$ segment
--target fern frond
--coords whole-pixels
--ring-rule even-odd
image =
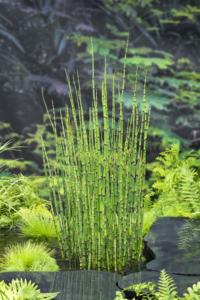
[[[194,212],[196,211],[200,211],[200,206],[199,199],[200,201],[199,187],[197,183],[197,182],[194,181],[194,176],[198,174],[193,170],[184,168],[182,168],[181,175],[181,177],[179,191],[181,195],[181,197],[185,200],[183,201],[188,201],[193,207]]]
[[[156,160],[159,160],[163,162],[165,166],[169,166],[168,167],[172,165],[173,164],[174,164],[178,165],[179,163],[179,159],[178,155],[179,155],[180,148],[179,144],[176,143],[172,145],[171,149],[167,148],[166,148],[165,152],[158,153],[163,156],[164,156],[164,158],[162,157],[157,157]]]
[[[144,196],[144,208],[145,212],[151,211],[150,210],[152,207],[151,195],[152,196],[156,195],[154,194],[156,193],[151,190],[153,189],[149,189],[149,190]]]
[[[166,300],[171,299],[175,299],[175,294],[176,296],[177,292],[172,292],[175,288],[176,290],[175,284],[173,283],[174,281],[170,276],[166,274],[165,270],[163,269],[160,274],[160,277],[158,281],[158,293],[155,294],[160,296],[158,297],[164,297],[162,298]]]
[[[179,237],[180,237],[179,240],[180,240],[178,244],[180,249],[187,249],[190,245],[191,247],[191,241],[195,238],[197,238],[199,241],[200,234],[200,230],[198,226],[199,225],[199,221],[195,219],[190,219],[192,220],[186,220],[186,222],[181,228],[178,233]]]

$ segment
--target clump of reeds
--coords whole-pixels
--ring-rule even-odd
[[[57,134],[54,107],[52,102],[54,117],[54,126],[49,116],[55,136],[57,168],[57,179],[61,172],[62,182],[57,180],[57,185],[53,185],[52,174],[43,141],[43,159],[47,181],[49,186],[46,164],[47,163],[54,200],[53,202],[49,189],[49,196],[55,209],[58,221],[58,238],[63,258],[70,258],[74,255],[81,257],[81,267],[109,269],[114,266],[115,270],[121,270],[128,260],[140,261],[142,251],[143,216],[144,210],[143,199],[145,174],[147,133],[150,117],[150,110],[147,121],[145,96],[146,74],[145,76],[142,117],[140,130],[138,130],[138,113],[136,100],[137,66],[135,87],[133,87],[133,108],[131,117],[128,121],[126,139],[123,151],[123,115],[122,108],[125,80],[125,70],[129,36],[128,35],[125,57],[122,88],[121,94],[118,82],[120,114],[117,130],[115,128],[115,73],[113,77],[112,116],[112,126],[110,131],[107,104],[106,61],[105,55],[105,72],[102,84],[102,99],[104,126],[104,139],[102,139],[98,120],[97,99],[97,90],[95,96],[94,75],[94,60],[92,39],[91,37],[92,53],[92,72],[93,100],[92,109],[89,109],[89,138],[88,140],[83,114],[79,77],[77,70],[78,84],[78,91],[73,77],[79,112],[79,126],[78,126],[71,88],[70,80],[66,72],[69,88],[69,94],[76,131],[77,149],[76,154],[74,148],[74,138],[71,127],[68,106],[66,108],[66,135],[61,112],[62,131],[59,138]],[[59,194],[62,187],[65,194]],[[48,111],[44,98],[43,99],[48,113]],[[103,142],[102,150],[100,146]]]

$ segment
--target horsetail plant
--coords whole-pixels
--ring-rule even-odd
[[[106,62],[105,55],[105,64],[104,79],[102,83],[102,99],[104,126],[104,141],[98,120],[97,97],[97,89],[95,96],[94,73],[94,60],[93,45],[91,36],[92,58],[92,75],[93,97],[92,109],[89,109],[89,140],[87,137],[86,128],[84,120],[78,71],[77,70],[78,91],[73,77],[78,106],[79,116],[79,126],[78,126],[69,77],[66,72],[69,88],[69,95],[76,132],[77,144],[77,153],[75,153],[74,140],[70,123],[69,109],[66,104],[66,135],[64,127],[62,115],[60,110],[62,129],[59,138],[57,134],[53,100],[54,126],[52,122],[43,95],[43,100],[48,113],[55,137],[57,168],[57,184],[53,186],[53,175],[51,171],[48,158],[42,137],[43,160],[48,187],[51,185],[54,201],[52,201],[50,189],[49,194],[50,201],[54,207],[53,215],[54,221],[56,216],[55,226],[63,258],[71,259],[75,257],[80,259],[80,268],[101,268],[109,270],[114,267],[115,271],[122,269],[128,261],[140,261],[142,253],[143,222],[144,206],[143,199],[146,162],[146,143],[150,117],[151,105],[147,121],[145,92],[146,82],[146,74],[144,84],[142,120],[140,130],[138,128],[138,112],[136,100],[136,92],[138,65],[136,71],[136,80],[133,89],[133,108],[131,117],[128,121],[126,139],[123,152],[123,114],[122,109],[125,81],[125,70],[129,36],[128,34],[125,56],[122,87],[121,94],[118,82],[120,113],[119,121],[116,132],[115,125],[115,73],[113,78],[112,113],[112,124],[110,132],[107,103]],[[65,193],[60,195],[61,187]],[[49,172],[49,178],[47,174],[47,167]]]

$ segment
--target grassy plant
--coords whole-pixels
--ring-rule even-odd
[[[22,151],[18,149],[19,147],[12,147],[9,148],[8,146],[11,142],[12,140],[9,141],[4,144],[5,145],[0,146],[0,153],[4,152],[5,151],[9,150]],[[7,162],[3,165],[1,165],[0,170],[1,171],[3,167],[3,166],[8,165],[8,164],[13,162],[14,161],[20,160],[22,158],[18,158],[20,159],[17,159]],[[28,146],[20,146],[20,149],[21,148],[26,147]]]
[[[79,113],[79,126],[78,126],[71,89],[70,80],[66,72],[70,92],[69,92],[76,132],[77,154],[74,150],[74,138],[71,127],[68,107],[66,107],[67,120],[65,133],[61,112],[62,131],[59,138],[57,134],[55,115],[54,113],[54,126],[49,115],[49,118],[55,135],[57,170],[57,179],[61,171],[62,183],[58,180],[57,185],[53,184],[53,173],[50,168],[47,154],[43,141],[43,159],[48,185],[50,181],[54,200],[49,189],[49,197],[55,209],[53,216],[55,221],[55,214],[58,219],[58,238],[63,258],[71,258],[75,254],[81,258],[81,267],[109,269],[113,266],[115,270],[121,270],[128,260],[140,261],[142,251],[142,240],[144,205],[143,200],[146,157],[146,142],[150,116],[150,111],[147,122],[145,94],[146,75],[145,77],[142,118],[140,130],[138,128],[138,112],[136,100],[136,91],[138,66],[137,66],[133,100],[133,111],[127,127],[127,137],[123,148],[123,114],[122,110],[125,81],[125,70],[128,45],[128,38],[125,56],[122,89],[121,93],[118,82],[120,105],[120,116],[116,132],[115,115],[115,73],[113,77],[112,118],[112,127],[110,131],[107,106],[106,59],[105,55],[105,72],[102,84],[102,100],[104,123],[103,137],[99,127],[97,107],[97,90],[95,96],[94,73],[94,65],[93,46],[91,37],[92,53],[92,67],[93,103],[92,107],[89,111],[90,118],[89,125],[89,140],[87,136],[82,107],[79,77],[77,71],[78,83],[78,91],[73,78],[77,98]],[[59,194],[62,186],[64,190],[64,195]],[[49,173],[50,180],[47,175],[47,166]],[[43,99],[48,113],[48,111],[44,98]]]
[[[54,223],[52,216],[52,214],[47,210],[46,209],[46,214],[44,214],[45,210],[44,210],[40,212],[36,210],[36,211],[30,209],[26,209],[22,208],[19,212],[20,212],[22,216],[24,221],[23,223],[18,225],[18,226],[21,230],[22,235],[37,238],[44,237],[47,239],[52,238],[56,238],[57,236]]]
[[[54,272],[60,270],[54,258],[50,257],[55,254],[54,250],[49,251],[44,243],[36,244],[30,241],[24,243],[10,246],[5,248],[0,263],[0,268],[1,272],[26,271],[33,271],[31,272],[38,271],[43,271]]]

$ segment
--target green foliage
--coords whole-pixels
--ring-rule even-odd
[[[110,29],[110,30],[112,33],[113,34],[117,36],[125,36],[126,37],[127,36],[127,32],[119,32],[117,28],[115,27],[117,26],[111,25],[107,23],[106,26],[106,28]]]
[[[199,176],[200,160],[197,160],[194,154],[192,155],[193,150],[187,153],[181,158],[179,155],[180,148],[178,144],[174,144],[170,149],[168,148],[163,152],[159,154],[163,156],[155,159],[158,160],[162,163],[158,163],[156,167],[154,167],[153,172],[156,175],[153,180],[158,179],[152,186],[155,191],[154,194],[160,197],[156,200],[150,212],[157,216],[181,216],[194,217],[198,218],[200,210],[199,198],[200,188],[200,180]],[[151,188],[148,192],[149,192],[151,196],[152,190]],[[195,171],[194,167],[198,169],[198,171]],[[190,155],[190,157],[186,157]]]
[[[44,200],[38,198],[35,194],[36,188],[31,183],[27,184],[27,179],[20,173],[18,180],[14,180],[17,178],[13,178],[2,176],[0,182],[1,191],[0,200],[0,228],[4,227],[8,225],[16,225],[19,220],[19,215],[17,215],[18,221],[15,217],[17,210],[24,206],[27,207],[31,207],[31,206],[44,203]],[[0,147],[0,152],[13,149],[13,150],[18,149],[14,147],[7,148],[9,141]],[[3,180],[2,178],[7,178],[7,180]],[[2,168],[5,164],[0,167]]]
[[[55,255],[55,250],[51,250],[51,251],[47,249],[44,243],[37,244],[27,240],[27,242],[20,244],[10,246],[5,248],[1,258],[0,264],[0,268],[1,272],[28,271],[34,272],[38,271],[42,272],[43,271],[54,272],[59,270],[58,266],[55,259],[50,256]]]
[[[36,163],[31,161],[22,161],[24,162],[20,161],[7,159],[0,159],[0,164],[1,166],[3,162],[5,166],[6,165],[9,165],[10,169],[14,169],[15,168],[19,169],[24,172],[25,171],[31,167],[32,169],[36,169],[37,167]]]
[[[200,79],[200,74],[195,71],[190,72],[186,71],[179,71],[177,74],[177,76],[182,77],[185,79],[190,80],[199,81]]]
[[[156,285],[155,284],[151,285],[153,283],[149,282],[148,284],[145,283],[134,285],[134,291],[135,291],[137,296],[139,296],[142,291],[146,290],[148,289],[151,293],[155,293],[155,289]],[[131,288],[133,288],[133,285],[132,287],[128,287],[123,289],[123,291],[127,290]],[[145,296],[145,293],[143,294],[140,295],[143,295]]]
[[[184,259],[197,255],[197,254],[199,251],[199,243],[190,243],[195,239],[199,240],[200,235],[199,220],[194,218],[195,219],[186,220],[186,224],[184,224],[181,228],[178,233],[179,237],[179,243],[178,241],[179,247],[179,249],[187,249],[189,254],[186,256],[184,256]],[[199,215],[200,213],[198,212],[197,214]]]
[[[172,78],[164,77],[166,78],[164,78],[166,82],[167,82],[169,86],[173,86],[177,89],[178,89],[184,86],[186,87],[186,86],[190,88],[198,88],[200,87],[200,83],[196,82],[198,81],[191,80],[187,80]]]
[[[150,103],[151,103],[159,109],[163,110],[167,110],[166,105],[166,103],[167,97],[161,97],[152,92],[149,88],[147,91],[148,96],[147,99],[147,109],[149,109]],[[124,98],[124,106],[130,109],[132,106],[132,101],[133,97],[131,94],[127,93],[126,93],[123,98]],[[139,90],[137,93],[137,99],[142,99],[143,95],[142,96],[142,91]],[[138,108],[140,112],[142,108],[142,101],[139,101],[138,104]],[[116,99],[116,103],[119,103],[119,97],[117,94]],[[155,129],[159,130],[158,128]]]
[[[167,58],[158,58],[152,57],[154,58],[146,57],[140,57],[139,61],[141,66],[141,67],[146,68],[152,67],[153,64],[158,65],[156,66],[160,69],[167,69],[169,65],[172,65],[173,63],[173,61],[171,59]],[[138,59],[137,57],[133,57],[131,58],[127,58],[127,66],[137,65],[137,61]],[[124,60],[120,59],[119,62],[121,62]]]
[[[97,38],[93,37],[93,45],[94,53],[98,53],[99,55],[103,56],[105,51],[106,56],[110,56],[109,55],[110,52],[118,47],[125,47],[126,44],[125,41],[121,40],[116,40],[112,41],[106,40],[102,37],[103,38]],[[74,33],[73,37],[67,36],[67,39],[74,39],[72,40],[80,46],[82,43],[86,43],[87,44],[86,53],[84,54],[79,55],[77,56],[83,58],[83,55],[87,57],[87,52],[90,56],[92,54],[91,49],[90,43],[91,39],[90,36],[83,36],[79,34]],[[113,27],[109,27],[111,28],[114,29]],[[126,35],[127,37],[127,33],[126,31]]]
[[[197,284],[193,284],[192,289],[191,287],[187,287],[189,288],[187,289],[189,293],[190,294],[185,293],[182,295],[184,295],[186,299],[191,300],[196,299],[194,300],[199,300],[200,298],[200,282],[197,282]]]
[[[181,144],[184,145],[184,139],[179,137],[178,136],[176,133],[172,133],[170,132],[170,128],[163,124],[158,127],[152,126],[149,127],[149,134],[153,139],[154,140],[149,140],[149,143],[147,140],[147,146],[149,150],[150,151],[154,151],[159,147],[161,150],[173,145],[175,143],[181,145]],[[153,167],[155,162],[151,162],[153,163],[147,163],[147,168],[148,170],[152,170]],[[152,177],[155,175],[151,175]]]
[[[37,155],[42,159],[42,154],[41,135],[47,137],[47,141],[45,141],[45,145],[49,152],[49,163],[54,170],[56,166],[56,162],[54,158],[55,152],[54,135],[47,129],[51,122],[48,122],[48,117],[46,113],[43,115],[43,119],[44,125],[36,124],[37,128],[35,133],[28,133],[28,137],[22,142],[30,145],[34,142],[36,144],[35,149],[31,152]],[[36,193],[38,197],[48,199],[48,187],[45,176],[35,175],[24,177],[24,179],[28,185],[31,182],[34,187]],[[44,173],[44,171],[39,169],[36,163],[27,161],[19,161],[19,159],[14,160],[6,159],[0,159],[0,166],[2,163],[2,167],[5,165],[9,166],[10,170],[17,168],[24,172],[28,170],[26,169],[30,166],[33,171],[37,171],[38,174]],[[18,147],[18,145],[21,145],[23,137],[13,132],[4,137],[4,140],[6,140],[14,135],[14,137],[18,136],[19,141],[13,143],[13,147],[7,148],[7,146],[11,141],[6,142],[2,148],[2,152],[6,150],[16,150]],[[10,124],[0,122],[0,130],[4,128],[11,128]],[[0,228],[9,225],[10,220],[4,217],[4,224]],[[56,117],[57,125],[60,130],[61,128],[60,122],[60,117]],[[72,133],[75,129],[73,121],[71,125]],[[66,118],[67,117],[63,116],[63,121],[66,122]],[[2,177],[3,171],[0,175],[0,178],[4,178]],[[56,114],[58,111],[56,108],[55,110]],[[49,110],[50,114],[51,116],[51,110]],[[14,177],[16,175],[10,175]],[[27,147],[25,146],[19,146],[22,147]]]
[[[38,207],[34,209],[20,208],[20,209],[19,213],[22,215],[23,219],[23,223],[18,225],[18,226],[21,230],[22,235],[36,238],[40,238],[42,237],[48,239],[53,238],[57,238],[57,236],[52,215],[45,207],[39,207],[38,205]]]
[[[157,212],[152,209],[152,205],[151,196],[153,196],[155,195],[155,191],[154,193],[151,189],[149,190],[148,190],[144,196],[144,212],[143,229],[143,237],[149,232],[150,228],[152,225],[157,219]]]
[[[189,294],[185,293],[183,294],[183,298],[177,296],[178,292],[173,290],[177,288],[175,286],[174,281],[170,276],[166,274],[165,270],[163,268],[160,273],[160,277],[158,281],[158,292],[155,292],[155,290],[156,284],[152,284],[152,282],[136,284],[126,288],[124,288],[122,292],[117,292],[116,291],[116,296],[114,300],[120,300],[124,299],[123,295],[122,294],[123,291],[127,290],[134,289],[135,292],[137,296],[143,296],[143,299],[162,300],[171,300],[180,299],[195,300],[193,299],[199,300],[200,298],[200,282],[196,283],[198,284],[193,284],[192,288],[188,287],[187,289],[189,293]],[[151,295],[151,298],[148,297]],[[147,294],[150,293],[150,295]]]
[[[39,198],[36,194],[38,193],[38,188],[34,182],[33,182],[31,177],[27,178],[21,174],[17,175],[19,176],[14,175],[13,177],[7,176],[1,176],[0,181],[0,192],[1,190],[0,199],[0,228],[7,226],[15,226],[22,221],[22,216],[19,212],[20,209],[27,208],[31,208],[36,210],[34,211],[42,210],[43,214],[51,205],[48,205],[48,201],[44,199]],[[0,147],[0,152],[12,149],[15,150],[18,148],[16,147],[7,148],[7,145],[11,142],[9,141]],[[40,178],[40,182],[44,183],[46,179]]]
[[[21,159],[17,159],[11,160],[0,159],[0,171],[2,170],[3,166],[11,164],[13,166],[11,167],[16,167],[20,165],[23,171],[25,169],[27,165],[31,165],[33,163],[26,161],[22,163],[17,161]],[[18,149],[19,147],[17,145],[20,143],[15,143],[14,146],[10,147],[8,147],[12,140],[9,140],[1,146],[0,147],[0,153],[1,153],[5,151],[13,151],[11,150],[18,151],[22,151]],[[2,127],[6,127],[6,128],[10,126],[11,125],[6,123],[0,122],[0,129],[1,131]],[[12,137],[12,133],[10,136],[9,134],[9,138]],[[27,146],[20,146],[21,147],[19,148],[26,147]],[[14,136],[17,134],[13,133]],[[3,163],[5,164],[2,164]]]
[[[38,188],[38,192],[37,193],[38,197],[45,199],[49,199],[48,184],[47,184],[45,176],[28,176],[27,178],[32,181],[32,184]]]
[[[0,282],[0,300],[46,300],[50,300],[55,298],[59,292],[53,293],[42,293],[36,288],[39,286],[34,286],[35,284],[34,282],[32,285],[30,280],[28,284],[26,278],[25,280],[19,279],[21,280],[17,279],[16,280],[12,280],[12,282],[8,285],[3,281]]]
[[[151,2],[152,4],[153,0],[119,0],[121,1],[113,0],[101,0],[102,3],[104,3],[105,7],[109,9],[108,10],[115,12],[122,12],[120,11],[126,12],[127,15],[128,13],[128,11],[134,12],[133,7],[135,6],[137,9],[137,6],[145,7],[151,7]],[[92,1],[94,0],[90,0]]]
[[[5,140],[3,146],[0,147],[0,153],[4,152],[5,151],[9,151],[12,155],[12,157],[15,157],[13,150],[16,151],[22,151],[17,148],[26,148],[28,147],[26,146],[22,146],[21,143],[20,139],[23,137],[14,132],[10,132],[4,136],[3,140]],[[7,159],[0,159],[0,163],[1,167],[0,169],[2,169],[3,166],[8,166],[8,164],[10,168],[18,168],[22,171],[24,171],[28,169],[30,167],[34,170],[38,169],[35,162],[25,161],[20,161],[21,158],[18,159],[11,159],[13,160]],[[10,124],[8,123],[0,122],[0,131],[5,130],[5,129],[8,131],[12,131],[12,128]],[[13,146],[11,147],[6,147],[11,143],[12,139],[16,139],[17,136],[18,140],[18,141],[13,143]]]
[[[189,19],[190,21],[195,22],[196,22],[196,14],[200,14],[200,9],[195,6],[187,5],[187,6],[182,9],[183,10],[171,9],[171,13],[173,17],[185,17]]]
[[[172,290],[176,289],[175,284],[173,283],[174,281],[170,276],[166,274],[165,270],[162,270],[160,276],[160,278],[158,282],[158,286],[159,292],[155,293],[155,294],[160,300],[169,299],[175,299],[175,297],[177,294],[178,293]]]
[[[54,135],[48,129],[50,122],[48,122],[48,116],[45,112],[43,115],[43,120],[44,124],[36,124],[36,133],[27,133],[28,138],[24,138],[23,136],[19,135],[14,132],[10,132],[10,133],[4,136],[5,143],[0,149],[0,153],[7,150],[14,156],[13,151],[21,151],[17,148],[28,148],[32,143],[36,144],[35,148],[32,152],[42,159],[42,154],[41,135],[47,137],[47,141],[45,141],[45,145],[49,151],[49,159],[50,165],[54,168],[56,167],[56,163],[53,158],[55,154]],[[43,170],[40,170],[35,162],[29,161],[20,161],[21,159],[0,159],[0,166],[9,166],[10,171],[16,168],[23,172],[24,172],[31,168],[32,171],[39,174],[44,174]],[[33,176],[29,176],[31,180],[36,178],[37,184],[41,189],[45,189],[45,176],[37,176],[31,175]],[[6,123],[0,122],[0,130],[8,128],[12,131],[10,124]],[[14,141],[13,146],[9,148],[6,146],[12,141],[6,141],[11,138],[17,139],[17,141]],[[60,115],[56,117],[58,129],[61,129],[60,119]],[[48,196],[48,191],[40,193],[38,190],[39,195]],[[72,131],[75,131],[74,123],[72,121],[71,127]],[[60,114],[60,110],[66,110],[61,108],[62,109],[55,109],[55,112]],[[22,142],[28,144],[28,146],[21,146]],[[66,118],[67,117],[63,116],[63,121],[66,122]],[[51,116],[51,108],[49,111]]]
[[[119,75],[119,70],[121,63],[121,51],[125,44],[124,38],[131,23],[131,43],[127,60],[128,86],[134,85],[134,80],[132,74],[137,54],[140,54],[140,65],[148,69],[147,84],[147,101],[155,95],[155,99],[152,103],[158,111],[152,111],[151,124],[159,130],[161,123],[157,121],[156,114],[159,113],[165,123],[165,127],[168,132],[168,140],[173,139],[173,129],[166,115],[169,111],[168,104],[172,106],[171,111],[180,106],[191,108],[199,120],[199,112],[195,105],[199,102],[198,90],[199,86],[199,64],[198,60],[199,42],[195,35],[199,33],[197,26],[200,14],[197,0],[184,2],[178,1],[129,0],[117,1],[100,0],[96,3],[99,13],[104,16],[106,32],[101,28],[95,28],[96,24],[93,20],[87,29],[83,26],[73,31],[75,19],[71,17],[66,20],[62,12],[66,9],[65,1],[61,1],[57,4],[51,1],[45,0],[33,8],[31,12],[20,12],[22,17],[19,24],[17,18],[13,28],[18,29],[19,25],[30,30],[31,42],[27,38],[27,30],[9,32],[9,22],[12,18],[12,12],[6,12],[8,22],[1,20],[1,34],[6,38],[8,45],[12,47],[12,54],[8,54],[4,47],[0,56],[2,80],[10,88],[9,93],[15,93],[13,88],[20,85],[22,93],[19,98],[26,97],[26,84],[28,77],[33,93],[28,93],[35,103],[37,96],[36,89],[40,94],[41,86],[50,85],[44,89],[50,94],[49,89],[54,92],[59,90],[53,88],[55,82],[62,86],[64,84],[46,76],[38,76],[34,74],[46,74],[46,69],[51,65],[55,75],[54,78],[58,78],[60,70],[58,61],[62,62],[68,51],[73,54],[70,60],[70,67],[73,75],[79,63],[91,63],[90,54],[90,32],[96,32],[93,38],[95,57],[99,66],[98,73],[97,87],[101,88],[103,68],[101,63],[105,52],[107,56],[109,68],[116,71],[116,89]],[[38,172],[36,164],[16,161],[11,165],[23,171],[31,169]],[[38,31],[35,27],[34,20],[42,9],[41,22],[45,25]],[[166,146],[167,140],[163,144],[164,135],[161,134],[154,144],[159,150]],[[45,48],[46,54],[38,52],[38,47],[42,40],[47,45],[54,45]],[[31,60],[25,64],[26,58],[22,55],[26,53],[39,53],[35,56],[31,56]],[[60,17],[51,19],[51,14],[55,9]],[[85,82],[85,88],[91,87],[91,82]],[[143,74],[139,75],[139,83],[143,82]],[[78,50],[82,44],[84,50],[80,54]],[[41,155],[41,148],[38,147],[37,155]],[[13,139],[17,137],[17,133],[12,133]],[[4,124],[5,131],[9,129],[8,125]],[[149,152],[152,148],[147,148],[147,159]],[[189,53],[191,58],[186,57],[185,53]],[[32,21],[28,22],[27,13]],[[192,123],[188,120],[188,124],[192,128]],[[76,12],[77,4],[72,11]],[[83,8],[83,21],[85,16]],[[139,47],[142,43],[145,47]],[[175,46],[172,50],[171,44]],[[108,86],[110,80],[108,75]],[[93,6],[90,11],[93,13]],[[31,70],[35,70],[32,75]],[[151,147],[152,142],[147,147]]]
[[[0,192],[1,190],[0,199],[0,228],[7,226],[15,226],[22,221],[22,217],[17,212],[22,208],[28,208],[35,207],[39,206],[43,204],[47,207],[49,207],[47,200],[39,198],[36,194],[38,188],[31,182],[32,181],[21,174],[19,174],[18,177],[15,174],[15,178],[3,177],[8,179],[0,179]]]
[[[100,129],[98,125],[97,97],[93,87],[93,107],[90,111],[89,128],[89,144],[85,125],[80,94],[80,84],[78,75],[78,92],[74,82],[78,105],[80,126],[78,129],[76,114],[74,108],[74,101],[71,89],[70,79],[66,73],[70,91],[70,98],[77,135],[78,148],[74,151],[74,135],[70,129],[70,117],[67,109],[67,134],[65,135],[63,126],[62,138],[58,139],[55,120],[51,122],[55,137],[57,170],[57,174],[62,173],[62,186],[64,190],[64,197],[60,198],[59,184],[55,187],[51,182],[51,189],[53,193],[56,210],[59,215],[60,246],[63,257],[70,257],[74,254],[81,256],[81,268],[87,266],[89,270],[91,266],[96,268],[105,267],[109,270],[111,266],[116,270],[124,267],[128,259],[128,252],[132,251],[131,258],[140,262],[142,252],[143,206],[139,205],[136,210],[136,201],[140,202],[143,197],[143,188],[145,176],[146,150],[146,140],[150,117],[150,110],[146,119],[146,106],[145,95],[143,98],[142,124],[139,131],[137,119],[135,126],[135,116],[138,112],[135,98],[133,98],[133,109],[127,132],[125,146],[123,147],[123,114],[122,109],[125,80],[125,68],[129,36],[128,34],[124,66],[124,71],[120,101],[120,116],[118,128],[115,132],[115,92],[113,87],[112,121],[112,132],[109,127],[109,120],[107,108],[107,88],[106,55],[105,56],[105,67],[104,80],[102,84],[102,104],[104,121],[104,142],[102,139]],[[43,159],[46,177],[49,183],[52,179],[52,172],[49,165],[46,150],[43,146]],[[94,60],[93,45],[91,36],[92,54],[92,84],[94,88]],[[124,241],[129,240],[124,247],[123,259],[117,262],[117,258],[122,256],[121,240],[122,234]],[[138,139],[130,134],[136,131],[140,136],[139,153],[137,151]],[[70,243],[66,248],[65,240],[67,235]],[[126,187],[130,185],[133,189],[137,189],[136,193]],[[42,94],[47,113],[48,109],[43,94]],[[117,164],[115,164],[115,154],[118,154]],[[87,245],[90,238],[95,243]],[[127,217],[123,220],[124,211],[126,211]],[[145,76],[144,90],[145,94],[146,78]],[[126,201],[131,196],[132,200]],[[143,146],[140,145],[143,139]],[[108,188],[111,183],[111,190]],[[55,194],[59,195],[58,200]],[[105,252],[105,245],[108,246]],[[103,142],[102,148],[99,146]],[[74,159],[76,154],[78,159]],[[135,151],[133,151],[133,143]],[[135,188],[139,185],[139,189]]]
[[[181,146],[187,150],[190,142],[178,134],[175,134],[173,128],[169,123],[169,114],[163,114],[164,111],[169,113],[169,103],[175,107],[190,107],[197,113],[196,118],[199,119],[199,113],[195,106],[199,103],[199,94],[198,92],[199,84],[197,80],[199,76],[198,70],[196,70],[196,64],[187,58],[181,57],[177,60],[171,52],[161,51],[147,47],[136,47],[133,42],[134,47],[130,47],[129,52],[129,56],[126,61],[127,65],[127,79],[129,86],[134,85],[132,72],[132,68],[137,62],[137,54],[140,54],[139,66],[144,67],[148,70],[147,83],[147,106],[150,101],[159,113],[153,111],[151,118],[151,125],[158,130],[162,127],[163,131],[155,141],[151,141],[147,143],[147,158],[151,147],[161,150],[174,143],[181,142]],[[104,1],[100,1],[111,11],[119,12],[119,7],[121,7],[121,11],[129,11],[133,17],[135,26],[141,33],[144,36],[154,43],[155,41],[154,37],[147,32],[159,26],[158,35],[162,32],[172,23],[178,23],[182,24],[182,21],[177,21],[177,16],[173,17],[174,11],[170,9],[170,4],[168,15],[164,13],[164,2],[163,5],[163,11],[156,8],[153,3],[145,8],[151,13],[145,22],[143,16],[139,16],[139,8],[142,4],[136,1],[124,1],[120,3],[116,2],[114,7]],[[119,76],[118,68],[113,60],[118,60],[119,63],[123,63],[123,59],[118,59],[119,55],[115,55],[113,49],[113,40],[110,44],[104,45],[110,49],[106,49],[107,59],[110,59],[110,66],[116,70],[116,76]],[[124,105],[131,110],[131,99],[128,89],[124,96]],[[118,37],[123,33],[114,25],[107,24],[107,28]],[[81,37],[87,44],[87,49],[90,49],[90,41],[88,37]],[[101,77],[97,81],[97,87],[101,89]],[[196,11],[196,9],[190,5],[190,9],[187,5],[186,10]],[[139,91],[137,86],[137,98],[141,97],[142,91]],[[86,82],[84,86],[87,87],[91,86],[90,82]],[[181,7],[177,4],[175,11],[179,11]],[[196,73],[196,77],[192,80],[190,75]],[[189,78],[182,77],[185,72],[188,74]],[[112,83],[108,75],[108,85]],[[73,40],[78,42],[77,35]],[[139,85],[142,80],[139,74]],[[168,20],[160,20],[164,16]],[[164,24],[163,21],[170,22],[170,24]],[[192,126],[189,120],[187,126]],[[96,39],[96,45],[100,39]],[[162,121],[157,121],[159,117]],[[156,135],[152,131],[152,136]],[[165,73],[170,74],[166,77]],[[152,27],[152,24],[157,25]],[[172,34],[177,34],[172,31]],[[165,50],[165,47],[160,48]],[[168,72],[164,73],[165,69]],[[151,133],[148,134],[151,138]],[[116,33],[118,29],[119,34]]]
[[[50,131],[46,129],[51,125],[48,121],[48,115],[46,112],[43,116],[43,120],[44,124],[43,125],[39,124],[35,125],[37,126],[36,132],[34,134],[28,133],[29,138],[25,138],[25,142],[29,145],[34,142],[36,143],[36,146],[34,151],[33,152],[42,158],[42,149],[41,136],[45,136],[46,138],[45,145],[47,148],[50,154],[50,158],[49,159],[50,164],[54,169],[56,166],[56,162],[53,158],[55,154],[55,150],[56,148],[54,142],[54,137],[53,133],[49,132]],[[58,129],[61,130],[60,116],[60,111],[63,113],[62,111],[66,109],[55,109],[55,113],[59,112],[59,116],[55,117],[57,124]],[[75,132],[75,128],[74,123],[71,123],[71,129],[73,133]],[[63,119],[64,123],[66,123],[66,117],[64,114]],[[51,113],[51,109],[50,111],[50,115],[52,118]]]

